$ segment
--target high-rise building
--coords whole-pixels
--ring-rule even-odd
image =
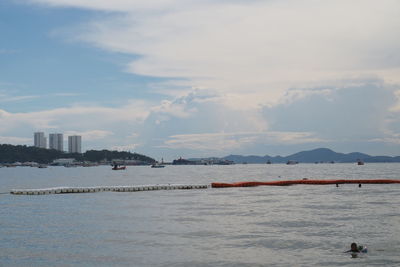
[[[63,151],[63,134],[59,133],[52,133],[54,134],[49,134],[49,148],[51,149],[60,150],[58,151]]]
[[[47,140],[43,132],[35,132],[34,135],[34,146],[36,147],[43,148],[47,148]]]
[[[81,136],[69,136],[68,139],[68,152],[71,153],[81,153]]]

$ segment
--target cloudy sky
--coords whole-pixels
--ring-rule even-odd
[[[307,149],[326,147],[341,152],[359,151],[375,155],[400,155],[400,1],[392,0],[112,0],[1,0],[0,5],[0,143],[33,145],[33,131],[83,135],[83,150],[103,148],[134,151],[160,159],[172,159],[180,157],[224,156],[230,154],[285,155]]]

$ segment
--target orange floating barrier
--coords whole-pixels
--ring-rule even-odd
[[[213,183],[210,185],[214,188],[233,187],[243,187],[266,186],[286,186],[300,184],[322,185],[335,184],[389,184],[400,183],[400,180],[386,179],[362,179],[352,180],[348,179],[330,180],[319,180],[303,179],[301,180],[284,180],[280,181],[262,182],[252,181],[232,183]]]

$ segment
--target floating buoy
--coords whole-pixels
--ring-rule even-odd
[[[14,189],[10,191],[11,194],[20,195],[38,195],[57,194],[80,193],[110,192],[131,192],[144,191],[167,190],[192,189],[207,189],[208,185],[169,185],[152,185],[130,186],[114,186],[92,187],[59,187],[55,188],[33,189]]]
[[[391,184],[400,183],[400,180],[380,179],[368,179],[348,180],[344,179],[338,180],[313,180],[309,179],[305,180],[289,180],[279,181],[263,182],[251,181],[247,182],[227,183],[213,183],[210,185],[214,188],[233,187],[242,187],[267,186],[286,186],[300,184],[320,185],[337,184],[335,185],[344,184],[360,184],[358,185],[365,184]]]

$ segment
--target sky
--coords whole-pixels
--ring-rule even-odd
[[[375,155],[400,155],[400,1],[390,0],[115,0],[1,0],[0,5],[0,143],[33,145],[33,133],[38,131],[68,135],[82,135],[83,150],[106,149],[136,152],[160,159],[224,156],[231,154],[284,156],[303,150],[325,147],[344,153],[357,151]]]

